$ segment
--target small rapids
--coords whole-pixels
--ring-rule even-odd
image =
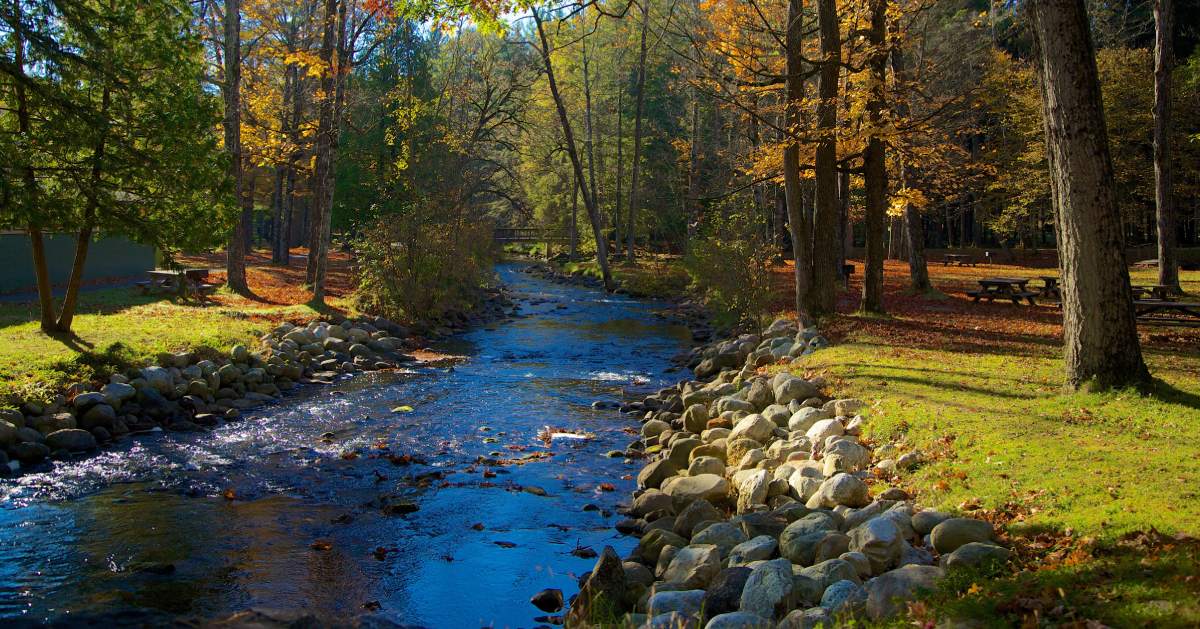
[[[296,610],[335,619],[369,615],[404,624],[429,627],[526,627],[541,623],[529,597],[545,587],[559,587],[569,596],[593,562],[582,549],[613,545],[623,555],[633,544],[613,532],[616,505],[631,492],[638,464],[603,454],[625,446],[637,422],[609,408],[592,408],[593,400],[612,401],[670,384],[669,358],[687,346],[688,332],[653,317],[656,305],[535,278],[505,264],[497,269],[520,303],[521,317],[476,329],[439,347],[461,360],[357,377],[326,387],[312,387],[209,433],[155,433],[139,436],[90,457],[56,463],[51,471],[0,480],[0,619],[40,620],[105,616],[113,623],[142,614],[208,619],[252,608]]]

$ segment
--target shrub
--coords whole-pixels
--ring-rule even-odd
[[[768,312],[771,294],[771,280],[770,263],[775,251],[752,214],[744,210],[723,209],[709,213],[699,239],[694,242],[684,262],[695,288],[700,290],[715,313],[718,324],[731,325],[741,324],[761,329]]]
[[[365,229],[357,247],[358,278],[357,301],[363,310],[402,320],[415,321],[434,321],[451,311],[471,309],[480,296],[479,288],[486,284],[492,273],[492,242],[490,225],[486,221],[471,220],[465,213],[426,203],[383,216]]]

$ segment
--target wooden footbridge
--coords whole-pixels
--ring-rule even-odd
[[[571,237],[566,231],[535,227],[498,227],[494,229],[493,239],[497,244],[520,243],[569,242]]]

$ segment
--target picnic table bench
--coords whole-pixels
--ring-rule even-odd
[[[1019,304],[1022,299],[1027,300],[1030,305],[1036,305],[1034,299],[1038,293],[1027,290],[1028,278],[994,277],[979,279],[980,289],[966,292],[972,297],[974,302],[978,303],[982,298],[991,302],[998,298],[1009,299],[1015,304]]]
[[[209,273],[209,269],[197,268],[179,270],[161,269],[150,270],[145,273],[149,279],[135,283],[144,293],[159,291],[175,293],[186,296],[202,297],[216,288],[216,284],[211,284],[206,282]]]
[[[1043,285],[1039,290],[1038,296],[1049,301],[1061,301],[1061,288],[1059,284],[1059,278],[1056,276],[1039,276],[1039,278],[1042,281]]]
[[[943,265],[947,266],[951,264],[955,264],[959,266],[965,266],[969,265],[973,267],[976,263],[973,256],[968,254],[945,254],[943,258]]]
[[[1192,302],[1174,301],[1166,299],[1135,299],[1134,304],[1137,318],[1139,322],[1169,325],[1200,326],[1200,303]]]
[[[1135,300],[1136,299],[1163,301],[1169,301],[1169,293],[1178,287],[1171,285],[1152,284],[1154,285],[1131,285]]]

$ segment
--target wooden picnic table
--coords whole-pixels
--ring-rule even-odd
[[[1061,288],[1059,285],[1059,278],[1056,276],[1038,276],[1043,284],[1039,291],[1039,297],[1053,301],[1061,301]]]
[[[967,294],[973,297],[973,301],[977,303],[982,299],[986,299],[990,302],[998,298],[1009,299],[1015,304],[1019,304],[1022,299],[1027,300],[1030,305],[1036,305],[1033,298],[1038,294],[1027,290],[1028,278],[999,277],[979,279],[980,289],[973,291],[967,291]]]
[[[1169,293],[1177,288],[1172,285],[1151,284],[1153,285],[1131,285],[1135,299],[1139,299],[1163,301],[1169,301]]]
[[[156,269],[145,272],[149,279],[137,284],[143,291],[147,293],[157,290],[201,297],[216,286],[205,282],[209,273],[209,269],[199,268],[189,268],[180,270],[164,269]]]
[[[1200,303],[1192,302],[1174,301],[1167,299],[1135,299],[1134,304],[1137,318],[1139,322],[1175,325],[1200,326]]]
[[[943,258],[943,265],[957,264],[959,266],[967,266],[965,265],[975,266],[975,261],[973,256],[969,254],[945,254]]]

